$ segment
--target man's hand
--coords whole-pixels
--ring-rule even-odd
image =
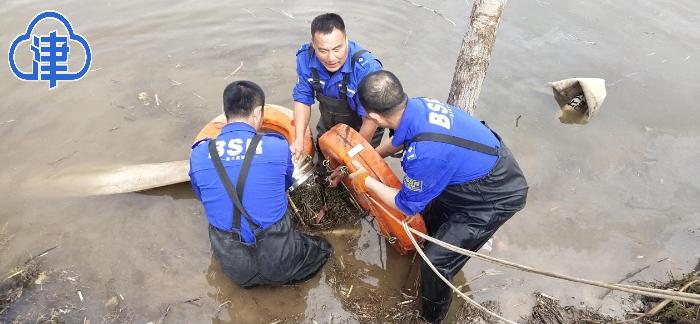
[[[329,186],[332,187],[336,187],[340,182],[346,174],[343,170],[344,166],[338,166],[335,170],[334,169],[328,177]]]
[[[367,193],[366,180],[369,174],[362,164],[357,161],[353,159],[352,162],[356,169],[357,170],[349,175],[349,176],[352,181],[353,186],[358,193]]]
[[[303,137],[300,137],[294,141],[290,147],[291,152],[293,160],[293,161],[297,162],[302,155],[303,151]]]

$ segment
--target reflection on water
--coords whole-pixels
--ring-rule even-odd
[[[468,2],[427,0],[417,2],[435,9],[456,23],[456,27],[432,12],[403,1],[318,3],[310,1],[276,1],[196,2],[137,1],[96,3],[78,1],[57,3],[11,0],[0,3],[0,44],[7,46],[39,10],[57,9],[69,18],[75,29],[87,38],[93,48],[93,70],[80,81],[62,83],[50,92],[44,84],[19,82],[4,68],[0,68],[0,153],[3,163],[0,172],[0,220],[14,236],[0,255],[0,272],[53,245],[61,246],[45,258],[50,269],[71,269],[80,275],[87,299],[82,304],[90,321],[99,322],[111,293],[121,293],[136,322],[157,321],[166,305],[201,296],[200,306],[175,304],[167,319],[188,322],[269,322],[298,315],[300,321],[328,322],[328,315],[352,322],[356,320],[343,296],[350,288],[330,285],[330,266],[320,276],[298,287],[238,289],[225,279],[210,258],[205,216],[186,185],[140,194],[76,198],[42,198],[22,186],[26,179],[48,177],[66,170],[182,160],[188,156],[192,138],[204,123],[220,113],[222,89],[233,79],[252,79],[264,87],[269,102],[290,107],[296,49],[309,39],[309,21],[320,12],[337,11],[345,17],[349,36],[372,52],[401,78],[410,96],[446,97],[469,10]],[[693,269],[700,255],[698,197],[700,193],[698,112],[695,108],[700,76],[700,33],[697,28],[700,6],[696,0],[668,2],[637,1],[634,6],[620,2],[579,3],[526,0],[508,2],[476,115],[494,127],[513,150],[531,185],[528,206],[499,231],[492,255],[552,271],[613,282],[646,265],[652,266],[630,280],[648,280]],[[482,277],[469,284],[477,300],[498,299],[505,316],[516,319],[528,311],[532,291],[542,291],[572,305],[582,301],[613,314],[620,311],[618,303],[625,295],[612,294],[601,301],[601,289],[579,286],[504,269],[502,274]],[[410,258],[397,256],[363,221],[361,234],[353,244],[345,244],[349,238],[329,238],[349,269],[361,275],[350,281],[353,296],[367,298],[380,293],[395,297],[404,284]],[[610,82],[604,110],[587,126],[560,124],[547,82],[572,77],[600,77]],[[472,259],[457,280],[465,281],[494,266]],[[144,105],[138,98],[141,92],[160,97],[161,105]],[[402,300],[387,298],[387,304]]]
[[[387,300],[381,302],[384,307],[392,307],[395,300],[402,301],[401,288],[407,286],[408,274],[411,259],[401,256],[392,250],[386,253],[386,245],[379,249],[379,245],[362,243],[382,238],[363,221],[363,227],[370,230],[355,233],[347,231],[327,232],[327,237],[334,248],[334,253],[323,271],[312,279],[299,285],[275,287],[260,287],[253,289],[243,289],[232,283],[222,271],[218,262],[212,255],[207,274],[207,281],[213,289],[207,294],[221,306],[213,320],[218,323],[239,322],[272,322],[279,321],[297,322],[303,319],[325,322],[354,322],[362,319],[345,309],[348,303],[368,308],[377,307],[364,300],[367,295],[380,295]],[[385,263],[376,264],[381,253]],[[364,259],[354,257],[360,254]]]
[[[212,255],[207,274],[207,280],[211,288],[207,295],[214,300],[218,306],[216,312],[212,318],[212,323],[264,322],[269,323],[279,320],[299,320],[305,309],[304,304],[300,303],[314,287],[320,285],[319,278],[315,278],[301,285],[276,287],[260,287],[253,289],[243,289],[236,285],[226,277],[216,259]],[[268,296],[274,296],[273,301]]]

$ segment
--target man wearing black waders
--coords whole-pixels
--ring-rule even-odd
[[[362,168],[350,175],[358,192],[372,191],[387,205],[398,209],[407,215],[423,214],[429,236],[456,246],[473,251],[479,250],[502,224],[525,206],[528,188],[526,181],[514,157],[498,135],[485,125],[458,108],[427,98],[408,98],[399,81],[391,72],[381,71],[368,74],[358,87],[358,95],[370,118],[376,121],[379,126],[396,130],[390,142],[384,143],[377,150],[383,158],[404,148],[402,167],[405,173],[400,190],[389,187],[373,178]],[[421,286],[422,316],[430,323],[441,322],[447,313],[451,302],[452,290],[423,262],[421,269]],[[424,248],[428,259],[448,281],[467,263],[468,257],[448,250],[429,242]]]
[[[298,79],[293,91],[295,128],[296,136],[291,148],[293,155],[296,159],[303,150],[303,135],[308,126],[311,112],[311,107],[317,99],[319,103],[320,119],[316,127],[317,139],[336,124],[343,123],[353,128],[375,147],[380,144],[384,131],[368,118],[356,95],[357,86],[367,73],[382,70],[382,65],[372,54],[353,41],[349,41],[346,35],[344,22],[338,14],[328,13],[315,17],[311,24],[311,43],[304,44],[297,52],[296,62]]]
[[[194,144],[191,152],[189,173],[194,192],[203,205],[209,222],[209,236],[213,252],[227,275],[236,283],[245,289],[260,285],[281,285],[304,281],[314,276],[326,262],[332,249],[326,240],[297,232],[292,226],[287,209],[287,198],[286,191],[292,184],[293,167],[289,145],[282,135],[259,133],[263,119],[265,99],[262,89],[251,81],[236,81],[226,86],[223,96],[223,109],[228,121],[216,139],[204,139]]]

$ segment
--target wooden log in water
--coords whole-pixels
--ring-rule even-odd
[[[153,163],[115,167],[103,167],[99,169],[74,171],[56,175],[44,180],[42,185],[49,187],[57,193],[68,196],[103,195],[142,191],[179,183],[189,181],[189,160],[176,161],[159,163]]]
[[[462,45],[458,56],[451,87],[447,103],[457,106],[471,114],[475,111],[484,78],[489,65],[496,38],[496,32],[499,26],[505,0],[474,0],[467,30],[463,38]]]

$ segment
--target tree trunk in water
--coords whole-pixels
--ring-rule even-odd
[[[492,51],[496,38],[496,33],[503,10],[505,0],[474,0],[467,32],[464,37],[456,65],[449,95],[447,102],[464,110],[471,114],[475,111],[484,78],[489,64]]]

